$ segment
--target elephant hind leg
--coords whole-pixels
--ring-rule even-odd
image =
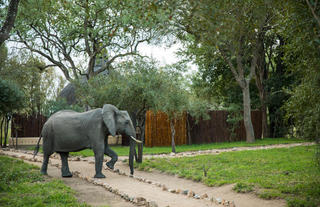
[[[66,152],[59,152],[61,158],[62,164],[61,170],[62,176],[63,177],[72,177],[72,174],[69,169],[68,162],[68,154],[70,153]]]
[[[40,173],[44,175],[47,175],[47,169],[48,165],[49,157],[51,154],[48,154],[44,153],[43,156],[43,161]]]

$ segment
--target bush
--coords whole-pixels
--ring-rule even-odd
[[[69,105],[65,99],[60,98],[56,100],[51,100],[46,103],[44,107],[43,114],[44,116],[49,117],[53,114],[57,112],[57,111],[64,110],[73,110],[79,112],[85,111],[84,110],[84,108],[80,106],[75,104],[76,105]]]

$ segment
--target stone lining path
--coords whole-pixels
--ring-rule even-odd
[[[118,160],[114,171],[104,169],[103,172],[107,177],[104,179],[93,179],[94,171],[94,157],[83,158],[77,157],[72,157],[68,159],[70,169],[74,175],[101,188],[97,189],[97,195],[103,191],[107,191],[112,193],[126,203],[117,206],[129,206],[133,205],[144,206],[175,207],[173,206],[184,207],[219,206],[256,207],[281,207],[286,205],[285,200],[265,200],[258,198],[253,194],[240,194],[232,191],[233,185],[227,185],[220,187],[209,187],[199,183],[154,171],[152,173],[139,171],[136,170],[134,176],[129,176],[129,167],[124,163]],[[200,154],[217,154],[221,152],[265,149],[285,147],[302,146],[311,145],[314,143],[300,143],[298,144],[276,145],[260,147],[245,147],[228,149],[210,150],[195,152],[188,152],[166,155],[146,155],[143,157],[167,157],[194,156]],[[17,150],[5,150],[1,149],[0,153],[5,155],[22,159],[40,166],[42,161],[42,155],[40,154],[33,159],[32,152]],[[57,169],[61,167],[61,162],[58,155],[53,155],[50,159],[50,164],[48,168],[48,175],[58,177],[60,173]],[[121,160],[128,158],[121,157]],[[64,180],[67,178],[61,178]],[[95,200],[99,200],[97,197]]]

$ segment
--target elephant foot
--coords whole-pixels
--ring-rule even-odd
[[[101,173],[97,173],[94,177],[95,178],[106,178],[106,176],[105,175]]]
[[[40,174],[44,175],[48,175],[47,172],[48,171],[40,171]]]
[[[109,169],[113,170],[114,168],[114,163],[111,163],[110,161],[106,163],[106,165]]]
[[[64,172],[66,173],[62,173],[62,177],[72,177],[73,176],[71,172]]]

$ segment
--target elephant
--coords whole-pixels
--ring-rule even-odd
[[[64,110],[54,113],[44,124],[35,150],[34,155],[38,154],[41,137],[43,137],[43,161],[41,169],[41,174],[47,174],[47,168],[50,155],[56,152],[60,154],[62,165],[61,169],[62,177],[72,177],[68,164],[68,158],[69,152],[74,152],[89,148],[93,150],[95,158],[95,173],[94,178],[105,178],[105,176],[102,172],[102,165],[104,158],[104,154],[108,155],[112,159],[105,164],[111,169],[114,169],[114,166],[118,158],[117,154],[108,146],[108,135],[114,136],[118,133],[125,134],[131,138],[130,142],[129,163],[131,176],[134,172],[133,165],[133,160],[135,153],[135,143],[141,143],[141,141],[135,139],[136,133],[130,117],[127,111],[122,111],[110,104],[105,104],[103,107],[80,113],[70,110]]]

